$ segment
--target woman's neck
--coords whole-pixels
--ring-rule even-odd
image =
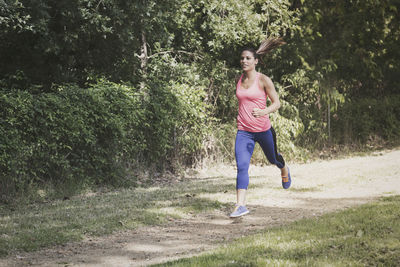
[[[256,76],[257,72],[254,68],[253,70],[247,71],[244,72],[243,75],[244,73],[244,78],[247,78],[251,80]]]

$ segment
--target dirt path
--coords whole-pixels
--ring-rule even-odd
[[[204,251],[212,249],[239,237],[255,233],[268,227],[284,224],[307,217],[318,216],[324,213],[347,208],[374,200],[379,196],[396,195],[400,194],[400,150],[381,152],[365,157],[356,157],[347,159],[315,162],[308,164],[294,164],[290,166],[293,177],[293,184],[291,190],[284,190],[279,187],[279,174],[275,168],[270,166],[260,167],[251,167],[250,172],[251,178],[248,199],[248,206],[250,214],[242,218],[233,220],[228,218],[229,210],[212,211],[191,217],[172,221],[166,225],[153,227],[144,227],[133,231],[116,233],[110,236],[90,239],[77,243],[72,243],[33,253],[24,253],[0,260],[0,266],[143,266],[198,254]],[[233,179],[235,172],[234,167],[219,167],[218,170],[206,170],[198,175],[198,179]],[[221,193],[221,194],[206,196],[223,202],[234,203],[235,195]]]

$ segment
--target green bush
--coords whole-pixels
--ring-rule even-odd
[[[148,147],[147,151],[150,161],[158,163],[158,167],[176,170],[183,166],[191,166],[202,157],[202,153],[205,139],[211,132],[211,123],[213,119],[210,115],[210,105],[205,101],[206,95],[205,89],[208,79],[201,77],[198,73],[198,66],[194,63],[189,64],[179,63],[169,55],[165,55],[161,58],[155,58],[149,67],[147,80],[148,88],[146,88],[148,95],[146,102],[146,123],[145,134]]]
[[[169,71],[167,62],[160,62],[155,70],[150,69],[148,86],[138,90],[132,87],[101,80],[85,89],[73,84],[59,86],[54,92],[44,93],[36,93],[20,90],[3,90],[0,100],[1,112],[0,138],[4,140],[0,146],[1,192],[3,200],[16,192],[23,192],[31,186],[63,185],[67,183],[78,188],[85,185],[106,184],[135,183],[137,174],[141,171],[167,169],[175,172],[182,166],[190,166],[202,157],[205,137],[210,133],[211,120],[208,115],[209,108],[205,101],[204,83],[195,72],[180,63],[172,70],[179,75],[179,79],[168,79],[168,75],[174,76]]]
[[[393,96],[377,99],[379,98],[364,98],[346,102],[346,103],[339,108],[337,114],[332,120],[333,137],[335,138],[335,142],[340,143],[360,142],[364,144],[370,139],[373,138],[378,137],[388,141],[397,140],[400,136],[400,95],[391,95]]]
[[[106,82],[101,82],[88,89],[82,89],[75,85],[60,86],[56,92],[48,93],[42,93],[34,95],[26,91],[13,90],[9,91],[3,90],[0,100],[1,112],[1,126],[0,133],[2,142],[0,147],[1,189],[3,197],[8,194],[26,189],[29,185],[46,183],[63,184],[73,180],[82,183],[110,183],[115,182],[116,177],[121,177],[127,163],[144,149],[143,134],[140,127],[144,118],[142,109],[133,88]]]

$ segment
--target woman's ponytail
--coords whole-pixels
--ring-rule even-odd
[[[258,55],[263,55],[268,53],[272,50],[282,45],[286,44],[286,42],[280,37],[267,37],[261,44],[257,50],[256,53]]]

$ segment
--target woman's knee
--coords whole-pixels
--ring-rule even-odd
[[[247,172],[249,168],[249,162],[244,160],[242,161],[237,161],[237,167],[238,173],[245,172]]]

